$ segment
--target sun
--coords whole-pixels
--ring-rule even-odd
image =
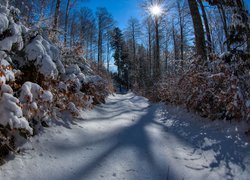
[[[160,5],[152,5],[149,9],[150,13],[154,16],[160,16],[163,12],[163,11]]]

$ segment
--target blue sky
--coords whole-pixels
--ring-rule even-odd
[[[114,18],[117,23],[117,27],[118,26],[122,29],[124,29],[126,27],[128,19],[131,17],[138,17],[136,18],[142,17],[142,11],[139,6],[139,4],[140,0],[89,0],[89,2],[84,3],[83,6],[86,6],[94,10],[96,10],[97,7],[104,7],[112,14]]]
[[[112,14],[114,18],[117,23],[117,27],[118,26],[122,29],[124,29],[126,26],[129,18],[131,17],[135,17],[139,19],[143,16],[143,12],[141,8],[139,6],[139,2],[143,1],[141,0],[87,0],[89,1],[84,3],[81,5],[86,6],[94,10],[94,11],[99,7],[104,7]],[[244,0],[248,10],[250,11],[250,0]]]
[[[100,7],[104,7],[111,13],[113,17],[116,22],[116,26],[120,27],[121,29],[125,29],[127,25],[127,23],[130,18],[131,17],[135,17],[139,19],[140,19],[145,15],[139,5],[142,0],[88,0],[88,2],[83,3],[82,6],[85,6],[90,8],[91,9],[95,12],[96,8]],[[250,11],[250,0],[244,0],[248,10]],[[111,69],[115,70],[116,68],[112,61],[111,68]],[[166,0],[168,1],[170,0]]]
[[[244,0],[244,1],[246,4],[248,11],[250,11],[250,0]]]
[[[130,18],[131,17],[135,17],[139,19],[143,16],[143,12],[141,8],[139,6],[139,2],[142,0],[89,0],[89,2],[86,2],[81,5],[87,7],[88,7],[94,11],[99,7],[104,7],[111,13],[113,17],[116,22],[116,26],[117,26],[122,29],[125,29],[127,25],[127,23]],[[116,72],[117,67],[114,64],[113,58],[110,65],[110,67],[111,71]]]

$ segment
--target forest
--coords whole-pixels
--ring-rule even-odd
[[[141,15],[140,17],[133,16],[127,17],[127,22],[123,22],[112,15],[120,10],[110,10],[106,7],[98,6],[94,8],[87,4],[96,0],[0,0],[0,163],[4,164],[9,154],[20,154],[20,139],[27,141],[47,128],[60,124],[67,127],[72,123],[81,119],[85,120],[89,111],[96,112],[96,108],[105,107],[114,108],[112,103],[117,103],[116,108],[123,107],[122,101],[126,102],[132,98],[121,113],[135,121],[139,114],[130,115],[133,111],[144,112],[144,108],[150,108],[151,105],[144,107],[146,102],[184,108],[187,112],[209,120],[224,123],[231,128],[235,128],[244,123],[243,138],[248,138],[250,134],[250,29],[249,0],[130,0]],[[230,170],[231,176],[223,176],[222,179],[232,179],[236,178]],[[248,143],[238,148],[245,147],[244,152],[249,154]],[[244,171],[242,179],[246,177],[248,172]],[[136,106],[137,101],[132,101],[136,97],[140,103]],[[245,164],[242,169],[246,170],[249,164]],[[144,133],[136,127],[136,132]],[[171,175],[171,180],[178,176]],[[127,109],[131,106],[135,109]],[[147,116],[147,119],[155,119]]]
[[[114,72],[114,77],[124,87],[156,101],[163,101],[185,105],[192,110],[212,119],[243,119],[249,122],[249,87],[249,45],[249,14],[244,1],[228,0],[218,1],[186,0],[166,1],[162,0],[137,2],[144,18],[131,17],[128,21],[125,29],[120,29],[111,13],[105,8],[98,8],[94,11],[84,5],[87,1],[82,0],[53,1],[38,0],[16,1],[11,2],[21,11],[20,18],[27,26],[35,28],[47,33],[49,38],[61,48],[63,53],[69,51],[76,52],[88,61],[97,63],[98,68],[105,66],[108,72]],[[118,71],[110,70],[110,64],[114,61]],[[83,4],[82,8],[78,4]]]

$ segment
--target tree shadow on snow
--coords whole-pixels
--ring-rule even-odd
[[[150,173],[153,179],[166,179],[168,172],[167,161],[163,164],[156,160],[155,155],[152,150],[152,142],[146,129],[147,126],[156,125],[160,127],[164,131],[166,136],[173,136],[178,142],[180,147],[183,147],[179,155],[178,150],[173,148],[171,154],[172,156],[176,155],[176,160],[181,158],[182,162],[186,162],[186,168],[195,171],[199,171],[205,169],[215,173],[217,168],[225,167],[226,171],[226,174],[221,174],[222,178],[236,178],[232,168],[232,164],[238,166],[243,171],[248,169],[244,163],[244,156],[249,150],[249,146],[244,146],[241,141],[237,141],[237,137],[226,137],[226,134],[221,132],[212,125],[208,127],[205,120],[201,123],[198,122],[201,118],[191,113],[185,112],[185,110],[176,108],[154,105],[149,108],[145,108],[142,110],[135,108],[128,112],[124,107],[126,103],[113,112],[115,114],[111,116],[105,116],[101,118],[94,118],[83,121],[86,123],[96,121],[106,121],[107,123],[112,119],[118,120],[119,116],[128,114],[132,112],[144,111],[144,114],[130,126],[114,130],[107,134],[99,135],[99,137],[94,140],[88,139],[78,144],[67,146],[59,142],[54,145],[59,151],[69,151],[69,153],[76,152],[81,149],[105,145],[102,151],[98,152],[96,156],[92,158],[90,162],[84,162],[81,167],[75,170],[75,174],[66,174],[64,179],[73,179],[76,177],[79,179],[87,179],[97,169],[104,164],[107,159],[119,150],[129,148],[136,149],[136,157],[138,160],[137,166],[149,166],[152,172]],[[104,109],[100,114],[110,114],[109,109]],[[170,176],[177,177],[174,173],[178,171],[172,171]],[[209,153],[213,152],[213,157],[209,159]],[[195,164],[196,161],[206,164]],[[211,124],[212,122],[208,120],[207,124]],[[125,100],[127,100],[132,97],[126,97]],[[133,99],[134,103],[136,103],[137,99]],[[139,161],[143,159],[147,161],[141,162]],[[193,122],[189,120],[195,119]]]
[[[158,113],[162,115],[162,116],[156,119],[155,123],[162,126],[170,133],[192,146],[193,150],[189,155],[199,155],[203,157],[209,164],[201,166],[201,168],[199,169],[209,168],[210,172],[214,171],[218,168],[225,167],[227,171],[224,178],[236,178],[234,172],[232,165],[236,165],[243,171],[247,170],[244,161],[245,155],[250,153],[250,149],[249,145],[246,145],[245,142],[240,139],[239,134],[226,133],[226,129],[223,129],[223,127],[216,127],[216,124],[212,124],[213,122],[209,120],[203,118],[204,122],[198,122],[201,118],[197,115],[193,115],[192,113],[184,112],[184,109],[168,106],[169,107],[162,106]],[[214,159],[209,159],[209,155],[206,153],[210,153],[211,151],[214,152]],[[195,170],[194,168],[187,166],[189,168]],[[190,119],[195,119],[194,121],[190,121]],[[197,160],[195,157],[193,160]],[[206,158],[208,155],[208,159]]]
[[[75,170],[74,175],[67,175],[63,177],[66,179],[73,179],[76,177],[80,179],[87,178],[110,156],[116,151],[127,148],[136,149],[136,153],[138,160],[138,166],[149,166],[151,170],[150,174],[152,179],[166,179],[167,175],[167,167],[163,167],[165,166],[156,162],[154,155],[151,148],[152,143],[145,129],[145,127],[151,123],[154,118],[157,107],[155,107],[148,109],[143,109],[147,113],[141,117],[137,122],[132,125],[121,129],[116,131],[112,134],[106,137],[99,139],[96,141],[83,142],[82,144],[79,144],[74,147],[63,146],[59,143],[55,145],[60,151],[72,151],[72,149],[80,149],[95,145],[101,143],[105,143],[109,142],[110,146],[94,157],[88,164],[83,164],[83,166]],[[139,161],[143,159],[146,160],[146,164],[141,162]],[[135,164],[131,164],[132,167]],[[113,118],[112,116],[108,118]],[[124,169],[125,173],[127,171]],[[126,111],[122,113],[126,113]]]

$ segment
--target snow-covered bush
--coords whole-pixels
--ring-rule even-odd
[[[9,141],[16,132],[24,133],[26,135],[36,132],[37,125],[47,126],[49,121],[58,117],[62,111],[69,111],[75,117],[80,116],[82,109],[92,108],[94,99],[100,99],[100,95],[104,99],[108,95],[108,91],[104,88],[107,82],[103,77],[98,76],[96,72],[92,70],[91,66],[79,53],[79,47],[78,52],[70,51],[63,51],[51,42],[45,34],[42,29],[35,27],[29,28],[23,25],[19,18],[20,11],[9,5],[8,0],[0,0],[0,112],[1,116],[0,121],[0,160],[1,156],[2,147],[9,146]],[[91,93],[86,89],[86,85],[92,87]],[[6,131],[12,133],[5,133]]]
[[[64,67],[61,61],[60,60],[60,53],[58,49],[53,45],[46,40],[40,35],[38,35],[32,39],[30,43],[26,46],[24,51],[25,51],[26,60],[19,62],[19,63],[21,67],[25,66],[29,66],[30,62],[36,66],[38,72],[45,76],[46,78],[50,78],[55,79],[58,75],[59,73],[63,74],[65,71]]]
[[[185,104],[189,110],[193,110],[197,112],[201,115],[213,119],[225,119],[230,120],[232,119],[249,121],[250,119],[249,113],[250,109],[247,105],[250,98],[250,88],[249,59],[248,55],[245,55],[238,52],[233,54],[231,53],[225,54],[220,57],[215,57],[207,62],[206,65],[201,65],[198,61],[194,61],[188,72],[180,76],[171,77],[167,77],[162,81],[157,84],[156,92],[159,98],[159,99],[173,103],[180,104]]]
[[[20,92],[20,96],[19,98],[21,103],[23,107],[24,116],[28,119],[30,120],[34,120],[37,122],[46,122],[50,119],[52,109],[51,104],[53,100],[53,96],[51,92],[50,91],[46,91],[37,84],[30,82],[25,82],[21,88]]]
[[[0,5],[0,32],[1,36],[0,41],[0,50],[2,51],[6,51],[10,52],[13,49],[20,50],[23,48],[23,44],[22,33],[23,25],[20,23],[19,22],[15,22],[15,17],[14,19],[13,14],[18,14],[19,12],[19,10],[14,8],[15,7],[7,7],[8,3],[2,3],[4,4]]]
[[[25,117],[23,117],[23,113],[22,110],[21,105],[18,99],[13,96],[13,91],[9,85],[3,84],[1,87],[0,106],[0,111],[1,117],[0,124],[5,127],[9,126],[11,130],[12,129],[16,129],[27,130],[31,135],[33,131]]]
[[[60,102],[61,106],[67,104],[67,108],[75,116],[79,110],[83,108],[91,108],[93,104],[97,104],[104,103],[106,98],[109,94],[113,92],[111,80],[107,80],[111,77],[100,70],[98,71],[95,63],[89,63],[83,58],[75,53],[71,51],[65,50],[63,57],[63,61],[66,67],[65,69],[65,73],[62,77],[63,82],[60,82],[58,86],[60,87],[63,98],[58,99],[64,99],[64,103]]]
[[[0,113],[1,115],[0,124],[5,127],[8,126],[12,129],[20,129],[25,130],[32,134],[32,130],[28,122],[24,116],[23,118],[23,114],[21,105],[19,101],[13,94],[14,94],[13,90],[8,84],[8,83],[12,85],[15,80],[15,75],[18,71],[13,69],[11,65],[10,66],[11,59],[4,51],[0,51],[0,103]]]
[[[35,67],[35,71],[33,68],[33,72],[36,71],[42,75],[46,78],[54,78],[58,77],[58,74],[62,74],[65,72],[64,67],[60,59],[60,52],[58,48],[40,35],[38,29],[30,29],[25,27],[22,23],[18,21],[16,16],[20,14],[19,10],[8,6],[8,3],[3,3],[3,5],[0,5],[0,51],[13,52],[17,53],[18,55],[13,57],[16,64],[16,67],[20,68],[31,67]]]
[[[68,110],[74,117],[76,117],[80,116],[80,114],[81,110],[85,109],[89,109],[92,108],[93,97],[86,94],[80,91],[76,92],[73,89],[69,88],[70,84],[69,82],[65,83],[61,82],[57,85],[59,86],[58,89],[60,90],[53,93],[53,90],[52,92],[54,95],[54,102],[56,107],[57,107],[62,111]]]

